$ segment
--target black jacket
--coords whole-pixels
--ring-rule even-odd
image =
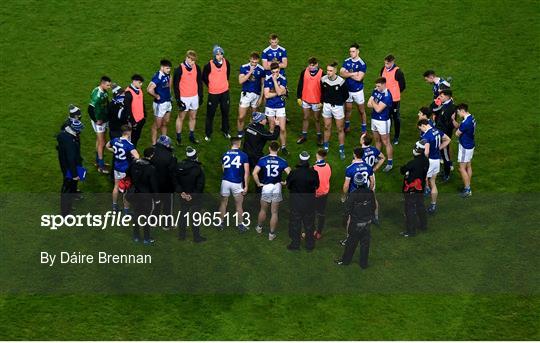
[[[159,190],[160,193],[170,193],[174,192],[174,173],[176,166],[177,161],[171,149],[164,146],[160,144],[156,144],[154,154],[151,160],[152,165],[155,167]]]
[[[452,98],[448,103],[441,105],[440,109],[434,112],[436,127],[450,137],[453,135],[454,128],[452,120],[452,116],[456,111],[456,107]]]
[[[427,157],[423,153],[418,156],[416,156],[405,165],[400,168],[401,175],[404,175],[403,186],[402,192],[406,193],[420,193],[424,191],[425,187],[425,182],[427,174],[429,167],[429,161]]]
[[[125,98],[123,97],[113,99],[108,105],[109,121],[109,127],[110,131],[120,131],[121,126],[129,123],[129,118],[127,113],[124,109],[124,102]]]
[[[322,102],[327,103],[331,105],[335,105],[339,106],[344,105],[349,96],[347,85],[345,81],[342,77],[338,75],[335,80],[332,80],[326,75],[321,78],[321,82]]]
[[[275,126],[273,133],[269,131],[263,124],[251,122],[245,130],[245,138],[243,148],[243,150],[250,158],[255,160],[255,164],[260,157],[264,156],[264,152],[263,150],[266,143],[268,141],[276,140],[280,134],[280,126]]]
[[[64,130],[60,132],[57,136],[57,145],[58,157],[61,169],[65,178],[68,169],[74,178],[77,176],[77,166],[82,166],[82,159],[80,151],[80,141],[78,136],[69,133]]]
[[[180,193],[184,192],[192,195],[195,194],[202,194],[204,190],[205,182],[205,175],[200,162],[189,159],[187,159],[178,162],[175,169],[175,175],[174,179],[175,185],[175,192]]]
[[[313,208],[312,202],[315,198],[315,192],[319,185],[319,179],[317,171],[312,168],[307,162],[302,162],[297,165],[295,169],[291,171],[286,180],[287,186],[290,192],[291,208],[302,208],[306,209]]]
[[[209,82],[209,75],[211,72],[211,68],[210,63],[214,62],[210,61],[203,67],[202,78],[202,79],[204,83],[208,88]],[[230,76],[230,72],[231,70],[229,61],[225,58],[225,62],[227,69],[227,80],[229,80]],[[219,68],[223,67],[223,63],[220,65],[215,64],[217,68]]]
[[[132,181],[132,186],[135,193],[143,193],[147,194],[159,192],[159,188],[157,180],[156,171],[155,167],[151,164],[149,160],[144,158],[138,160],[131,164],[130,169],[130,173]]]
[[[176,101],[178,102],[180,99],[181,95],[179,85],[182,75],[182,70],[181,66],[179,66],[174,70],[173,75],[173,89]],[[200,68],[197,64],[195,66],[197,73],[198,97],[199,95],[199,105],[202,104],[203,100],[203,92],[202,73]]]
[[[127,91],[125,92],[124,103],[124,109],[126,118],[128,118],[129,124],[130,122],[133,127],[136,123],[133,117],[132,108],[132,104],[133,98],[131,94],[131,92]],[[141,120],[144,120],[147,116],[147,114],[146,109],[143,102],[144,119]],[[130,84],[129,88],[130,87],[134,90],[135,90]],[[143,91],[141,88],[139,91]]]
[[[373,219],[375,213],[376,205],[375,197],[373,191],[366,187],[359,187],[349,194],[345,203],[345,216],[351,216],[351,222],[358,223],[363,223],[368,222]]]

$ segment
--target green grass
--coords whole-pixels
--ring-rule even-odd
[[[290,2],[280,8],[271,2],[135,2],[130,9],[123,3],[12,1],[1,6],[0,70],[5,87],[0,99],[2,164],[0,169],[2,281],[0,339],[250,339],[539,339],[538,232],[534,224],[538,223],[539,121],[537,113],[540,26],[537,19],[540,8],[538,1],[508,2],[503,1],[449,2],[434,6],[429,2],[399,2],[391,5],[379,2]],[[235,73],[251,51],[264,49],[270,31],[276,31],[289,54],[288,81],[294,96],[297,76],[312,54],[324,62],[344,59],[349,43],[358,41],[368,68],[366,83],[369,90],[386,54],[393,52],[407,79],[407,89],[402,97],[402,139],[395,153],[398,166],[407,161],[416,136],[416,110],[431,99],[431,89],[420,76],[427,68],[452,77],[456,102],[467,101],[478,123],[473,182],[474,198],[458,203],[455,192],[461,184],[457,172],[450,184],[440,187],[441,212],[429,222],[432,230],[413,241],[401,241],[396,234],[401,230],[400,205],[391,194],[382,204],[384,227],[373,232],[372,267],[363,273],[352,267],[336,270],[331,261],[341,250],[334,243],[341,235],[337,217],[331,218],[328,233],[312,256],[303,252],[293,257],[285,250],[286,210],[282,215],[279,240],[271,244],[251,234],[241,238],[233,234],[208,233],[210,240],[205,246],[181,245],[174,241],[172,233],[161,233],[154,253],[159,260],[171,256],[171,260],[154,266],[162,277],[169,267],[171,280],[197,283],[196,266],[225,266],[230,274],[217,269],[210,281],[223,283],[232,275],[255,288],[233,291],[210,285],[196,295],[184,290],[164,293],[117,295],[88,293],[67,295],[23,292],[34,285],[18,284],[34,266],[40,249],[59,247],[61,239],[67,238],[64,249],[93,249],[106,245],[120,250],[126,243],[123,234],[84,233],[79,236],[65,233],[49,240],[52,233],[37,229],[38,214],[56,210],[53,201],[12,206],[29,193],[57,193],[61,179],[56,156],[54,136],[71,102],[85,110],[90,92],[103,73],[125,86],[133,72],[150,78],[164,56],[178,63],[188,48],[198,51],[201,66],[209,59],[213,43],[222,45],[233,69],[231,87],[233,120],[240,95]],[[220,177],[216,161],[228,143],[216,135],[213,144],[200,144],[201,158],[208,174],[207,191],[217,193]],[[290,163],[301,149],[293,142],[299,132],[300,112],[292,96],[288,104]],[[395,172],[376,176],[379,193],[399,192],[401,178]],[[113,271],[93,270],[77,279],[64,280],[65,284],[85,286],[84,281],[108,282]],[[86,192],[110,192],[109,180],[92,172],[81,188]],[[94,134],[85,113],[87,128],[83,134],[83,153],[88,165],[93,161]],[[333,192],[339,191],[345,164],[331,154]],[[198,135],[203,136],[205,108],[199,112]],[[36,280],[51,281],[43,271],[35,268]],[[146,126],[141,145],[149,144],[150,121]],[[359,136],[350,135],[346,146],[349,153]],[[317,150],[312,138],[302,149]],[[358,118],[354,117],[354,128],[359,129]],[[179,267],[185,267],[191,274],[182,273]],[[265,283],[273,279],[276,289]]]

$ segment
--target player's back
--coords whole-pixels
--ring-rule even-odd
[[[111,142],[111,146],[113,150],[114,161],[115,161],[114,165],[114,169],[118,171],[125,172],[129,167],[131,160],[131,152],[134,148],[134,145],[126,138],[120,137],[118,138],[114,138]]]
[[[288,167],[288,163],[285,160],[278,156],[268,155],[261,158],[257,164],[262,170],[262,178],[261,182],[264,184],[273,184],[278,183],[282,181],[282,174],[284,170]]]
[[[380,155],[380,151],[375,147],[371,146],[366,146],[368,147],[363,148],[364,153],[363,154],[363,159],[372,169],[374,165],[375,165],[378,160],[378,156]]]
[[[223,174],[223,180],[235,183],[240,183],[243,181],[244,171],[244,163],[248,163],[248,159],[247,155],[239,149],[230,149],[224,154],[222,158]]]

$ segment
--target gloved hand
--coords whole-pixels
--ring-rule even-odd
[[[302,106],[302,99],[297,99],[297,102],[298,106]]]
[[[184,102],[179,99],[176,101],[180,111],[184,111],[186,110],[186,106]]]

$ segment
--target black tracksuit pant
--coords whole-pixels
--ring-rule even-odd
[[[313,235],[314,227],[314,214],[315,214],[313,206],[295,206],[292,198],[291,201],[292,205],[291,207],[289,221],[289,236],[291,240],[291,246],[296,247],[300,247],[302,228],[305,230],[306,249],[310,250],[314,248],[315,240]]]
[[[145,216],[146,218],[143,219],[142,223],[145,223],[148,219],[149,215],[153,214],[154,210],[154,202],[152,197],[144,194],[139,193],[130,198],[129,200],[132,205],[136,221],[134,226],[133,233],[133,238],[140,239],[140,234],[139,217]],[[150,228],[148,224],[147,224],[142,227],[144,240],[150,240]]]
[[[424,203],[423,193],[405,193],[404,196],[405,200],[404,204],[405,208],[406,222],[406,232],[411,235],[416,235],[416,229],[425,230],[427,229],[427,218]]]
[[[344,253],[342,257],[343,264],[350,264],[354,255],[357,246],[360,244],[360,267],[363,269],[367,268],[368,264],[369,251],[371,235],[370,232],[370,223],[358,223],[352,220],[351,220],[348,231],[349,235],[346,242]]]
[[[325,212],[327,201],[328,195],[322,195],[324,196],[316,197],[315,199],[315,203],[316,225],[316,230],[320,233],[322,233],[324,227],[325,221]]]
[[[207,108],[205,128],[205,133],[207,137],[211,137],[213,130],[213,123],[216,112],[218,105],[219,105],[221,112],[222,118],[221,127],[221,131],[228,134],[229,132],[230,95],[229,91],[218,94],[208,94]]]
[[[136,147],[139,140],[141,136],[142,131],[145,124],[145,118],[142,119],[142,120],[136,123],[133,127],[131,137],[131,141],[135,147]]]
[[[188,215],[191,219],[194,212],[201,212],[202,207],[200,201],[193,200],[191,201],[187,201],[183,199],[180,199],[180,218],[178,226],[179,230],[179,239],[186,239],[187,229],[187,220],[186,215]],[[200,234],[200,227],[193,225],[193,221],[190,221],[193,234],[193,239],[197,239],[201,237]]]
[[[400,128],[401,124],[400,113],[400,101],[394,101],[392,105],[391,116],[392,122],[393,120],[394,134],[394,139],[399,139],[400,135]]]
[[[64,177],[63,182],[61,189],[61,197],[60,201],[61,215],[65,216],[71,213],[73,201],[74,201],[76,196],[78,182],[79,181]]]

